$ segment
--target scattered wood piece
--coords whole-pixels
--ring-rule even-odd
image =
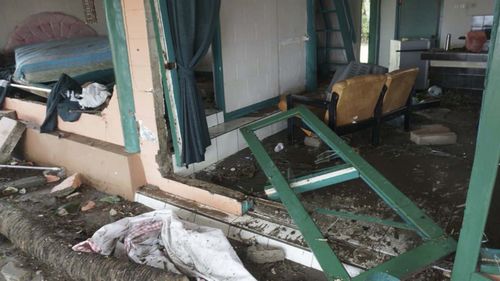
[[[11,158],[11,154],[14,149],[21,138],[26,128],[24,124],[17,121],[13,119],[5,117],[0,119],[0,163],[7,163]]]
[[[11,119],[16,120],[17,118],[17,114],[15,110],[0,110],[0,118],[6,117]]]
[[[66,246],[68,242],[56,237],[54,230],[36,220],[33,215],[7,202],[0,203],[0,233],[9,239],[16,247],[51,267],[56,268],[66,273],[71,279],[76,280],[88,281],[97,280],[112,280],[131,281],[140,280],[163,281],[188,281],[186,277],[173,274],[165,271],[150,267],[131,263],[127,261],[121,261],[111,257],[107,257],[95,254],[75,252]]]
[[[111,204],[115,204],[120,202],[121,200],[121,198],[120,197],[115,195],[110,195],[112,196],[106,196],[98,200],[101,202],[105,202]]]
[[[7,182],[2,184],[0,187],[0,191],[2,191],[9,187],[14,187],[18,189],[29,188],[27,189],[34,187],[42,185],[46,183],[47,182],[44,176],[30,176],[32,177],[27,177],[12,181]]]
[[[91,201],[87,201],[81,208],[81,211],[84,212],[88,211],[94,208],[95,208],[96,204],[94,201],[90,200]]]
[[[59,207],[56,211],[57,214],[61,216],[65,216],[71,213],[77,213],[80,208],[80,202],[78,201],[74,201],[65,204]]]
[[[419,145],[442,145],[455,144],[457,141],[457,135],[448,128],[444,126],[439,124],[434,124],[436,125],[431,125],[423,126],[419,129],[415,130],[410,133],[410,137],[411,141]]]
[[[82,176],[78,173],[77,173],[67,178],[59,184],[52,188],[51,193],[52,193],[57,197],[64,197],[72,193],[78,188],[81,186],[82,182]]]

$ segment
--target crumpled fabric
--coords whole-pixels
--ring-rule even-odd
[[[7,80],[0,80],[0,109],[3,105],[3,103],[10,90],[10,82]]]
[[[64,94],[69,91],[81,92],[81,87],[77,82],[66,74],[62,74],[59,79],[50,92],[47,100],[46,111],[46,117],[40,128],[41,133],[46,133],[54,131],[57,127],[57,116],[59,115],[64,121],[71,122],[77,121],[81,117],[81,112],[76,111],[78,108],[78,103],[72,101]]]
[[[92,83],[82,88],[82,92],[76,98],[75,94],[71,95],[71,100],[79,103],[82,108],[96,108],[100,106],[105,103],[108,97],[112,95],[110,93],[107,89],[106,86],[98,83]]]
[[[244,267],[231,245],[221,230],[209,227],[201,226],[181,220],[170,210],[161,210],[147,213],[134,217],[128,217],[102,227],[89,239],[72,247],[74,251],[97,253],[103,255],[110,255],[123,245],[129,258],[136,263],[143,264],[177,273],[181,273],[200,280],[215,281],[252,281],[256,280]]]

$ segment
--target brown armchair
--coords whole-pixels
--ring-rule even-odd
[[[381,124],[386,121],[396,118],[402,115],[404,116],[404,128],[407,132],[410,128],[410,119],[412,107],[412,95],[414,91],[414,86],[418,75],[419,69],[417,68],[410,68],[412,69],[397,70],[386,74],[387,78],[385,85],[385,89],[383,93],[375,114],[376,118],[373,134],[373,139],[372,141],[375,145],[379,143],[379,133]]]
[[[358,76],[335,83],[332,87],[332,93],[331,100],[319,97],[313,98],[309,96],[289,95],[286,98],[286,108],[284,108],[282,101],[280,108],[284,110],[292,108],[297,104],[303,104],[309,107],[319,118],[324,120],[333,131],[340,135],[353,132],[362,128],[373,127],[377,120],[375,116],[377,105],[380,101],[380,97],[386,81],[386,76],[382,74],[372,74],[368,75]],[[289,139],[293,141],[293,137],[296,118],[290,118],[288,121],[288,133]]]

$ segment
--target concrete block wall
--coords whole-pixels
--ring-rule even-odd
[[[158,71],[158,66],[152,65],[150,58],[150,53],[152,41],[154,34],[148,32],[147,24],[148,22],[144,1],[136,0],[122,0],[127,42],[128,47],[136,114],[135,115],[142,132],[148,132],[143,135],[154,136],[145,138],[141,133],[140,144],[141,150],[139,154],[145,177],[145,182],[141,185],[148,184],[160,187],[160,189],[175,195],[228,213],[237,214],[241,214],[241,204],[237,200],[213,193],[206,190],[202,189],[165,178],[161,175],[158,164],[156,161],[156,156],[159,151],[159,138],[165,136],[159,136],[156,122],[155,105],[153,90],[161,89],[161,85],[154,85],[154,76],[159,75],[153,71]]]
[[[297,92],[304,89],[305,81],[305,64],[304,37],[306,29],[306,1],[288,0],[223,0],[221,7],[221,27],[222,55],[224,71],[224,82],[226,111],[230,112],[275,97],[284,92]]]

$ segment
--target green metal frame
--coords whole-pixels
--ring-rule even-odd
[[[379,47],[380,35],[380,19],[381,13],[380,15],[381,0],[370,0],[370,8],[369,31],[369,42],[368,59],[368,63],[373,64],[377,64],[378,62]]]
[[[489,280],[477,272],[480,248],[491,202],[499,167],[500,157],[500,113],[498,109],[500,105],[500,82],[498,78],[500,74],[500,25],[500,1],[496,1],[494,25],[489,56],[489,64],[486,82],[486,87],[484,92],[474,162],[467,197],[464,218],[459,240],[452,276],[452,281],[475,280]]]
[[[221,31],[220,20],[220,16],[217,20],[217,24],[212,45],[212,51],[214,67],[214,80],[215,94],[216,106],[225,113],[226,111],[225,101],[224,82],[223,68],[222,51]]]
[[[140,152],[140,146],[138,128],[135,116],[135,106],[133,93],[132,80],[130,72],[130,66],[127,46],[125,29],[122,6],[120,0],[105,0],[104,5],[110,44],[112,52],[112,56],[117,90],[117,94],[119,106],[125,149],[128,153],[135,153]]]
[[[313,91],[317,90],[318,84],[317,77],[318,79],[317,67],[318,63],[317,52],[317,45],[316,22],[315,12],[316,10],[316,6],[315,4],[316,0],[307,0],[307,30],[308,40],[306,44],[306,91]]]
[[[180,126],[183,116],[177,114],[180,104],[179,86],[178,73],[176,68],[170,69],[170,73],[172,82],[172,89],[168,89],[167,77],[165,66],[167,62],[175,62],[176,60],[172,37],[170,34],[170,27],[167,8],[166,1],[150,0],[152,7],[158,7],[161,20],[162,28],[165,34],[161,36],[159,27],[160,25],[156,9],[152,9],[152,20],[153,18],[157,48],[159,52],[159,65],[161,72],[164,93],[168,117],[171,130],[173,144],[177,166],[182,167],[181,156],[182,151],[180,143]],[[218,19],[216,30],[212,44],[212,51],[214,62],[214,77],[215,97],[218,108],[225,112],[225,102],[223,70],[220,19]],[[172,91],[172,99],[169,91]],[[165,50],[165,55],[162,54]],[[163,43],[161,38],[164,39]]]
[[[441,228],[426,215],[411,201],[360,156],[310,111],[302,105],[292,109],[252,123],[240,129],[243,136],[248,144],[258,163],[272,185],[276,190],[282,202],[317,259],[328,280],[354,280],[358,281],[373,280],[373,274],[383,272],[398,278],[403,278],[414,272],[455,251],[456,243],[453,239],[447,237]],[[341,169],[351,167],[355,169],[361,179],[367,183],[376,194],[400,216],[404,223],[381,221],[387,224],[396,224],[400,227],[411,228],[417,232],[425,242],[420,246],[388,261],[355,277],[351,278],[342,264],[298,198],[290,183],[284,177],[276,166],[255,134],[255,130],[295,117],[299,118],[346,163]],[[349,214],[360,220],[365,216]],[[372,218],[371,222],[381,223]],[[338,213],[335,215],[346,215]],[[313,179],[317,174],[312,176]]]
[[[345,65],[356,59],[353,44],[356,40],[356,36],[349,6],[349,0],[318,0],[319,8],[319,12],[323,15],[324,29],[316,30],[316,33],[325,33],[325,46],[318,46],[318,50],[324,57],[324,62],[320,64],[319,72],[320,71],[321,76],[330,75],[331,69],[328,65],[340,66]],[[345,52],[346,61],[338,62],[329,62],[329,53],[334,50],[341,50]],[[343,46],[331,46],[329,45],[331,37],[333,33],[340,33],[343,42]],[[334,28],[334,23],[329,15],[336,14],[339,26],[338,28]],[[335,7],[334,9],[327,9],[326,1],[332,2]]]
[[[247,115],[256,111],[276,105],[279,103],[279,97],[274,97],[269,99],[268,99],[236,110],[229,112],[225,112],[224,116],[224,120],[227,122]]]
[[[171,70],[172,89],[168,88],[168,84],[167,73],[165,69],[166,60],[175,61],[175,56],[173,46],[172,38],[166,34],[163,37],[160,33],[160,25],[157,10],[158,8],[160,12],[162,25],[162,29],[166,32],[170,32],[170,29],[166,4],[166,1],[150,0],[153,25],[155,34],[155,38],[158,55],[159,69],[161,77],[165,101],[168,118],[176,162],[177,166],[182,166],[181,155],[182,151],[178,140],[180,136],[178,135],[179,119],[176,108],[180,104],[178,76],[176,68]],[[173,92],[173,98],[170,97],[170,90]],[[165,40],[162,42],[161,38]]]

